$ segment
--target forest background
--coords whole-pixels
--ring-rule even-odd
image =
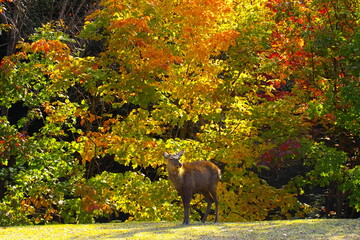
[[[185,150],[184,161],[211,160],[221,168],[223,176],[218,188],[220,199],[220,221],[243,221],[313,217],[360,217],[360,161],[359,157],[360,111],[360,3],[354,0],[314,0],[304,1],[282,0],[69,0],[0,0],[0,107],[0,225],[104,222],[114,220],[178,220],[182,218],[181,200],[168,181],[163,153]],[[193,201],[193,220],[201,219],[203,204],[197,196]]]

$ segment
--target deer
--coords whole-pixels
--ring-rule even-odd
[[[221,171],[215,164],[209,161],[186,162],[182,163],[180,161],[181,156],[184,154],[184,150],[183,150],[175,154],[170,154],[166,152],[163,154],[167,162],[167,166],[168,176],[180,196],[181,196],[184,208],[184,218],[183,225],[189,225],[190,203],[194,193],[198,193],[203,195],[207,204],[207,208],[202,220],[203,224],[205,222],[211,210],[212,203],[215,203],[215,223],[218,223],[218,205],[219,203],[216,190],[217,190],[217,185],[221,178]]]

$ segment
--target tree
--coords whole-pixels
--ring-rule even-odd
[[[311,185],[319,185],[328,189],[327,201],[325,208],[328,215],[333,211],[337,217],[342,217],[348,214],[353,215],[355,211],[351,213],[351,207],[358,209],[358,204],[348,199],[354,199],[358,195],[359,187],[354,181],[358,167],[357,146],[359,141],[357,101],[354,97],[359,88],[358,83],[359,77],[355,71],[358,60],[358,51],[354,49],[359,28],[359,4],[355,1],[329,1],[318,0],[305,2],[281,1],[268,1],[268,7],[273,11],[273,15],[277,22],[276,30],[272,35],[272,50],[268,56],[277,62],[280,68],[279,78],[284,84],[293,86],[291,92],[301,97],[302,106],[308,115],[308,121],[311,125],[311,136],[313,141],[304,155],[306,164],[310,162],[313,169],[307,173],[308,176],[306,182]],[[352,189],[344,186],[352,186]]]
[[[112,219],[123,213],[130,220],[173,220],[182,218],[180,200],[166,179],[163,152],[185,150],[185,161],[210,160],[222,168],[223,178],[219,185],[220,199],[220,220],[231,221],[278,219],[304,216],[308,210],[300,201],[309,184],[336,190],[332,197],[338,197],[336,213],[345,213],[341,208],[350,206],[357,210],[358,185],[356,181],[358,166],[355,147],[341,144],[344,136],[356,141],[357,131],[357,98],[353,96],[357,90],[357,53],[358,15],[352,11],[359,6],[344,0],[339,7],[316,0],[307,3],[286,1],[209,1],[205,0],[187,1],[126,1],[101,0],[96,10],[86,17],[83,31],[75,38],[63,32],[68,21],[53,22],[40,26],[28,40],[19,42],[18,51],[1,62],[0,89],[0,105],[10,110],[19,105],[25,110],[22,117],[15,119],[2,117],[0,145],[1,166],[0,177],[0,210],[6,217],[0,219],[2,225],[52,222],[81,223],[92,222],[104,217]],[[190,215],[198,219],[202,216],[200,199],[194,199],[192,203],[197,214]],[[348,23],[338,18],[342,11],[349,11]],[[84,1],[79,1],[76,9],[83,9]],[[324,10],[313,7],[324,3]],[[335,207],[328,205],[327,214]],[[82,50],[80,43],[89,43]],[[327,130],[321,136],[318,129]],[[341,106],[350,106],[344,110]]]

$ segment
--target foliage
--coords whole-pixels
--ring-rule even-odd
[[[315,0],[304,2],[288,2],[288,4],[282,4],[278,1],[271,1],[266,4],[272,11],[277,23],[276,30],[273,34],[271,58],[278,62],[281,70],[280,80],[285,80],[287,85],[291,82],[291,93],[296,93],[301,99],[302,108],[308,115],[313,127],[310,131],[312,139],[321,143],[309,142],[305,144],[309,149],[304,152],[305,164],[310,166],[310,171],[306,174],[310,185],[318,185],[328,188],[329,195],[327,198],[337,203],[332,207],[327,206],[326,212],[334,211],[338,217],[346,216],[346,199],[350,196],[356,196],[359,189],[351,173],[356,169],[359,162],[357,152],[358,136],[358,125],[357,96],[359,77],[353,70],[358,60],[358,52],[354,48],[357,44],[357,38],[359,26],[359,5],[354,1],[331,1]],[[353,185],[351,190],[342,185]],[[352,199],[352,206],[356,205]]]
[[[307,146],[305,165],[310,167],[311,170],[306,173],[306,176],[298,176],[294,178],[292,183],[298,188],[297,191],[299,192],[303,191],[302,188],[310,186],[313,187],[328,187],[330,191],[335,191],[338,196],[336,204],[338,213],[335,213],[339,216],[343,216],[340,214],[345,214],[342,209],[343,207],[344,196],[349,199],[349,205],[357,209],[359,208],[358,199],[359,190],[358,171],[358,166],[351,168],[349,166],[348,156],[343,152],[331,147],[328,147],[322,143],[313,143]]]
[[[146,177],[144,175],[133,172],[127,172],[124,174],[118,174],[103,172],[102,174],[95,177],[90,180],[87,186],[95,192],[92,194],[86,194],[86,196],[92,196],[92,198],[99,198],[99,202],[92,199],[83,199],[83,204],[94,211],[116,212],[116,210],[131,215],[130,220],[157,220],[166,219],[171,220],[176,219],[176,215],[182,212],[182,209],[178,206],[170,203],[177,198],[175,191],[164,191],[164,189],[170,188],[169,182],[163,179],[160,180],[153,183]],[[87,188],[78,191],[89,191]],[[113,209],[105,209],[110,207]],[[84,202],[89,200],[89,203]]]
[[[68,152],[69,144],[65,142],[59,141],[52,137],[38,136],[29,137],[24,133],[19,133],[9,124],[7,120],[2,119],[2,126],[1,130],[3,140],[1,140],[2,147],[1,152],[2,157],[0,177],[7,189],[6,194],[2,199],[0,206],[0,211],[2,212],[1,225],[17,224],[40,223],[47,222],[58,221],[59,212],[62,207],[66,207],[66,203],[64,203],[64,196],[69,196],[74,192],[73,184],[80,180],[83,167],[77,164],[72,156],[72,152]]]
[[[318,186],[329,189],[328,199],[335,198],[338,204],[327,207],[326,211],[335,211],[340,217],[348,206],[359,212],[359,163],[357,145],[359,136],[358,62],[359,58],[359,4],[346,0],[337,1],[317,0],[303,2],[279,0],[213,1],[202,0],[190,1],[151,0],[129,1],[100,0],[96,10],[86,17],[83,31],[75,38],[64,33],[67,21],[50,22],[40,27],[26,40],[18,42],[18,52],[1,60],[0,89],[0,104],[4,116],[0,120],[0,201],[1,225],[59,222],[72,223],[91,223],[102,217],[110,219],[119,217],[120,213],[129,215],[128,220],[178,220],[183,217],[179,197],[166,179],[163,152],[185,150],[183,161],[212,160],[222,168],[222,181],[219,185],[220,199],[220,221],[236,221],[278,219],[305,216],[306,205],[299,202],[299,195],[307,194],[307,185]],[[302,170],[285,178],[284,182],[274,183],[274,176],[264,177],[266,172],[272,174],[298,168]],[[191,202],[197,214],[191,214],[195,219],[200,218],[203,204],[197,196]],[[6,113],[20,105],[26,113],[15,119]],[[79,0],[78,10],[83,8],[85,2]],[[82,49],[79,42],[88,42],[88,46]]]

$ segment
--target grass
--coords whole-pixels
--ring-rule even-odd
[[[14,227],[0,227],[0,239],[15,239],[19,240],[24,239],[57,239],[55,240],[68,239],[153,239],[244,239],[248,240],[255,239],[326,239],[330,240],[345,239],[360,239],[360,220],[356,219],[317,219],[314,220],[265,221],[259,222],[233,223],[220,223],[216,224],[210,223],[202,224],[193,222],[188,226],[183,226],[178,222],[137,222],[98,224],[70,225],[66,224],[62,225],[24,226]]]

